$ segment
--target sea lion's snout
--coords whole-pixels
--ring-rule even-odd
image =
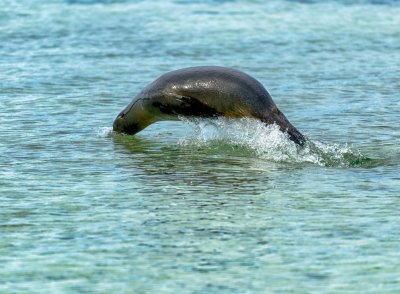
[[[143,117],[143,112],[139,110],[139,111],[130,105],[120,113],[115,119],[113,123],[113,131],[117,133],[123,133],[127,134],[132,135],[138,132],[148,125],[148,123],[145,117]]]
[[[113,125],[113,131],[118,133],[122,133],[124,130],[123,131],[124,119],[124,114],[122,113],[117,116],[118,117],[114,120]]]
[[[134,134],[138,132],[138,130],[140,130],[138,125],[133,121],[129,121],[124,112],[123,111],[122,113],[118,115],[113,124],[113,131],[117,133]]]

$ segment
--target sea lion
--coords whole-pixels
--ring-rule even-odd
[[[222,116],[230,118],[250,117],[258,119],[267,124],[277,124],[282,132],[286,132],[291,140],[300,145],[304,145],[306,139],[287,119],[283,113],[277,108],[270,95],[260,82],[247,74],[234,69],[214,66],[200,66],[181,69],[164,74],[143,89],[121,113],[116,118],[113,125],[113,130],[118,133],[135,134],[154,122],[165,120],[177,120],[180,116],[208,118]]]

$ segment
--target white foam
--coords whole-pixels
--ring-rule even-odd
[[[332,145],[326,144],[316,141],[308,141],[303,148],[298,146],[288,138],[288,134],[280,131],[278,125],[267,125],[257,120],[247,118],[237,119],[233,119],[221,118],[213,120],[190,120],[183,118],[183,121],[191,126],[192,132],[187,134],[184,138],[179,140],[178,144],[183,147],[188,147],[193,146],[206,148],[223,143],[249,150],[257,157],[275,162],[300,163],[308,163],[317,164],[323,166],[349,166],[349,160],[345,157],[349,155],[356,157],[348,146]]]

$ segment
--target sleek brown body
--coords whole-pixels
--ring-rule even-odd
[[[223,67],[205,66],[203,67],[192,67],[166,73],[158,78],[139,93],[133,100],[115,119],[113,127],[114,131],[121,133],[135,134],[154,122],[165,120],[177,120],[179,116],[196,117],[215,117],[222,116],[232,118],[249,117],[258,119],[267,124],[276,123],[283,132],[287,132],[291,140],[300,145],[305,144],[305,138],[287,119],[279,110],[262,84],[252,77],[240,71]]]

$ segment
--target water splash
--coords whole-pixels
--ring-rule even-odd
[[[316,141],[309,140],[304,147],[300,147],[290,140],[287,133],[280,132],[278,125],[266,125],[259,121],[247,118],[237,119],[231,119],[221,118],[214,120],[190,120],[183,118],[182,120],[191,126],[192,133],[188,133],[184,138],[179,140],[179,145],[186,148],[195,147],[210,148],[212,149],[219,148],[223,149],[227,147],[239,153],[246,153],[269,161],[285,163],[308,163],[331,167],[371,167],[377,164],[373,160],[362,155],[359,151],[355,151],[347,145],[343,146],[338,144],[328,144]]]
[[[111,127],[100,127],[96,129],[97,133],[97,136],[100,137],[108,137],[113,135],[113,128]]]

